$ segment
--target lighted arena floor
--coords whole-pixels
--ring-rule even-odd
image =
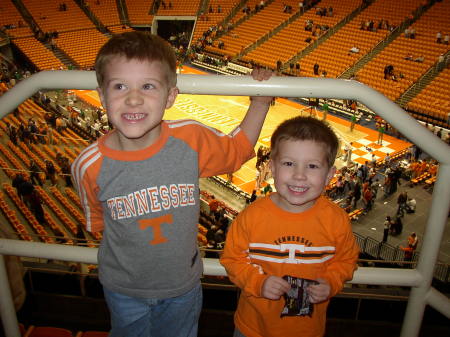
[[[238,126],[248,108],[249,98],[244,96],[222,96],[200,95],[190,95],[180,94],[172,108],[166,112],[165,119],[195,119],[209,126],[216,128],[227,134]],[[383,145],[376,144],[378,135],[376,131],[356,124],[354,131],[350,133],[350,122],[328,114],[327,120],[344,143],[353,142],[352,160],[361,164],[372,159],[372,152],[377,158],[384,158],[388,153],[392,154],[408,148],[411,144],[384,134]],[[256,149],[261,145],[270,146],[270,137],[276,126],[286,119],[299,115],[309,115],[311,109],[287,99],[280,98],[276,101],[275,105],[271,107],[263,127]],[[249,193],[254,189],[256,173],[255,164],[256,159],[252,159],[233,175],[233,184]],[[99,98],[95,91],[77,90],[76,94],[81,98],[95,105],[100,106]],[[188,67],[183,67],[183,73],[192,74],[206,74],[195,69]],[[315,110],[311,113],[318,118],[322,118],[322,112]],[[337,164],[338,168],[343,164],[338,159]]]

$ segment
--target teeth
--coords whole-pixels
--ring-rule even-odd
[[[135,113],[131,114],[124,114],[124,118],[128,120],[138,120],[144,118],[145,115],[142,113]]]
[[[303,187],[289,186],[290,189],[295,192],[305,192],[308,188]]]

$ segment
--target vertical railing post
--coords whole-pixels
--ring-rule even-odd
[[[440,225],[447,219],[449,210],[450,200],[450,190],[446,184],[441,182],[450,182],[450,164],[441,164],[439,170],[433,193],[432,201],[428,219],[425,229],[421,251],[417,265],[417,270],[422,276],[422,280],[419,286],[412,287],[407,307],[401,333],[401,337],[415,337],[419,335],[421,325],[425,308],[427,304],[426,298],[427,294],[430,290],[435,266],[439,252],[441,241],[445,227]]]
[[[5,334],[8,337],[19,337],[21,336],[20,332],[14,304],[10,287],[6,267],[4,256],[0,254],[0,314]]]

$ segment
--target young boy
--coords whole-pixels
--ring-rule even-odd
[[[114,129],[84,150],[73,163],[72,172],[86,216],[86,229],[91,232],[104,231],[98,255],[99,276],[111,314],[111,337],[154,336],[196,336],[202,300],[200,280],[202,266],[197,244],[197,226],[199,214],[199,189],[198,178],[235,171],[254,155],[254,147],[272,97],[254,97],[243,121],[230,135],[225,135],[198,122],[190,120],[162,121],[164,111],[172,106],[178,93],[176,85],[176,59],[172,48],[158,36],[136,32],[129,32],[113,36],[100,50],[95,63],[99,96]],[[253,72],[253,77],[258,80],[268,79],[271,75],[270,71],[261,70]]]
[[[235,336],[259,337],[264,336],[303,336],[323,336],[325,331],[326,311],[329,299],[342,289],[344,281],[351,279],[356,266],[358,251],[352,232],[348,216],[341,208],[321,195],[335,171],[334,162],[338,147],[338,139],[332,130],[323,122],[310,117],[296,117],[282,123],[275,131],[271,139],[271,168],[276,192],[254,202],[239,214],[228,233],[224,252],[221,260],[230,278],[242,291],[235,317]]]

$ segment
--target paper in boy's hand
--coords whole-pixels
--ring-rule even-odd
[[[313,305],[310,301],[306,289],[311,285],[315,285],[319,283],[314,280],[307,279],[294,277],[287,275],[282,277],[291,285],[291,289],[286,293],[284,295],[285,301],[285,305],[281,313],[281,317],[286,316],[311,316],[313,312]]]

